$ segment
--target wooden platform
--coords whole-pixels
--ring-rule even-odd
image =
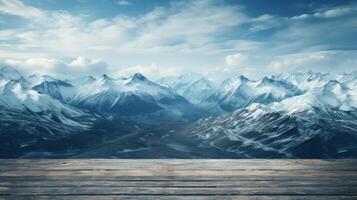
[[[33,199],[37,200],[48,199],[54,200],[61,199],[78,199],[82,200],[99,199],[111,200],[116,199],[219,199],[310,199],[330,200],[341,199],[357,199],[357,160],[0,160],[0,199]]]

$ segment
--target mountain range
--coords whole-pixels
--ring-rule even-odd
[[[66,158],[70,157],[81,158],[357,158],[357,72],[338,74],[312,72],[286,73],[264,77],[258,80],[251,80],[243,76],[233,76],[217,84],[198,74],[186,74],[176,77],[165,77],[153,82],[138,72],[128,77],[114,78],[104,74],[98,77],[87,76],[75,79],[60,79],[46,75],[32,75],[27,78],[11,67],[2,65],[0,71],[0,157],[7,158],[27,157]]]

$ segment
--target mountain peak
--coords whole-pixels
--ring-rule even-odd
[[[15,69],[9,66],[5,65],[0,65],[0,77],[4,77],[8,79],[10,79],[17,80],[22,78],[22,75]]]
[[[87,80],[92,81],[97,80],[92,76],[87,76],[87,78],[86,76]]]
[[[347,90],[347,87],[338,81],[336,80],[332,80],[328,81],[323,87],[323,90],[326,91],[334,91],[338,90],[342,91]]]
[[[249,79],[243,75],[240,75],[239,77],[239,81],[240,80],[245,82],[250,80]]]
[[[146,80],[146,77],[140,73],[136,73],[132,75],[131,78],[131,79]]]
[[[275,81],[273,79],[266,77],[265,77],[260,81],[263,83],[269,83]]]
[[[101,77],[101,78],[110,80],[111,79],[107,74],[103,74]]]
[[[134,74],[127,79],[128,80],[127,82],[128,84],[132,83],[141,82],[147,82],[149,81],[145,76],[140,73],[136,73]]]

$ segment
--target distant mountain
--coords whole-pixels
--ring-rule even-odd
[[[11,67],[5,65],[1,65],[0,68],[0,80],[18,80],[23,79],[22,75],[15,69]]]
[[[49,82],[56,81],[58,80],[50,76],[46,75],[42,75],[32,74],[34,75],[30,75],[27,80],[29,81],[31,86],[35,86],[40,84],[46,81]]]
[[[203,76],[193,73],[189,73],[191,74],[185,74],[178,77],[173,77],[163,78],[157,81],[160,83],[164,85],[166,85],[170,87],[176,92],[184,97],[192,103],[197,104],[201,103],[205,103],[208,97],[212,95],[215,91],[216,89],[213,83]]]
[[[186,131],[190,132],[197,136],[203,143],[226,152],[233,152],[240,156],[248,158],[284,158],[288,157],[293,158],[345,158],[357,156],[357,112],[357,98],[355,91],[334,80],[331,80],[321,87],[303,94],[284,99],[280,102],[275,102],[266,105],[255,103],[249,106],[235,111],[228,116],[222,117],[203,119],[199,120],[191,129]]]
[[[190,132],[198,137],[201,145],[211,147],[226,152],[236,153],[237,157],[250,158],[353,158],[357,156],[357,150],[356,146],[357,138],[357,134],[356,112],[348,112],[323,108],[314,108],[308,111],[292,114],[270,110],[253,104],[247,108],[237,110],[232,114],[225,117],[202,120],[198,121],[191,129],[185,131]]]
[[[74,99],[77,92],[77,89],[72,85],[64,81],[58,80],[54,80],[50,81],[45,81],[40,84],[33,87],[33,89],[42,94],[46,94],[56,99],[66,102],[71,102],[73,98]]]
[[[39,85],[32,87],[38,92],[49,95],[57,99],[76,107],[87,110],[91,112],[104,113],[111,113],[128,116],[139,115],[146,115],[148,114],[158,116],[182,117],[191,111],[193,106],[184,98],[174,92],[168,87],[157,84],[149,80],[141,74],[137,73],[127,78],[121,78],[115,79],[105,75],[103,75],[97,79],[90,77],[84,77],[79,79],[63,81],[58,80],[52,81],[46,81]]]
[[[335,80],[331,80],[324,85],[320,88],[315,88],[315,90],[307,92],[301,95],[290,98],[284,100],[279,103],[272,104],[270,108],[281,111],[282,110],[290,113],[307,111],[313,108],[318,108],[322,109],[327,108],[335,110],[348,111],[352,111],[357,110],[357,94],[356,90],[351,89],[346,86]]]
[[[282,74],[272,76],[271,79],[283,81],[291,84],[297,86],[300,90],[305,91],[305,92],[316,88],[321,87],[329,81],[332,80],[337,80],[337,77],[338,78],[336,74],[313,72],[309,72],[286,73],[280,73]]]
[[[29,81],[25,80],[22,75],[15,70],[11,68],[0,66],[1,77],[0,82],[0,158],[14,158],[26,155],[35,153],[41,156],[50,156],[52,151],[57,151],[64,155],[72,148],[77,149],[88,144],[88,142],[97,141],[97,137],[104,132],[114,134],[130,132],[135,129],[134,124],[117,117],[103,115],[99,116],[74,107],[64,102],[66,98],[64,98],[68,88],[73,87],[67,83],[48,76],[36,77],[32,76]],[[32,81],[38,81],[40,78],[43,82],[39,85],[31,89]],[[42,90],[43,94],[34,89]],[[50,95],[44,94],[47,91]],[[113,124],[112,120],[116,121]]]
[[[219,91],[207,99],[212,102],[216,102],[221,108],[227,111],[232,111],[238,108],[243,108],[248,106],[253,103],[257,103],[268,104],[272,102],[280,101],[286,98],[298,95],[302,93],[297,87],[289,83],[283,81],[271,79],[266,77],[258,81],[253,81],[243,76],[236,78],[232,78],[228,79],[223,82],[218,90]]]
[[[93,157],[148,158],[302,158],[357,158],[357,72],[337,74],[307,72],[303,73],[288,73],[265,77],[259,80],[250,80],[243,76],[235,77],[225,80],[218,88],[202,76],[195,74],[184,75],[179,77],[162,79],[156,83],[137,73],[129,77],[114,78],[104,75],[97,77],[87,76],[75,79],[59,79],[45,75],[33,75],[26,78],[10,66],[0,66],[0,158],[35,157],[65,158],[71,156],[89,158]]]
[[[67,82],[72,85],[76,87],[80,87],[79,86],[88,84],[93,83],[96,79],[92,76],[86,76],[82,77],[74,79],[70,79],[64,80]]]

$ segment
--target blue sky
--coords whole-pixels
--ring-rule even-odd
[[[215,78],[222,78],[240,74],[255,78],[265,75],[283,72],[304,71],[345,72],[357,69],[357,2],[338,0],[312,1],[304,0],[296,1],[274,0],[269,1],[253,0],[199,0],[195,1],[135,0],[0,0],[0,62],[16,67],[25,74],[37,73],[59,76],[79,76],[87,74],[96,75],[107,73],[113,76],[126,76],[138,71],[154,79],[164,76],[172,76],[188,72],[196,72]]]

